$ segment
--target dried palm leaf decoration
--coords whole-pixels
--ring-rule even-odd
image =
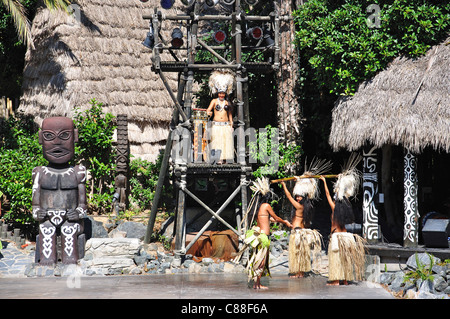
[[[319,195],[319,191],[318,182],[317,178],[298,178],[294,187],[293,192],[294,197],[297,196],[307,197],[310,199],[318,199]],[[308,167],[305,159],[305,171],[301,176],[310,176],[321,175],[325,173],[331,169],[332,165],[331,161],[324,160],[320,160],[314,157]]]
[[[334,185],[334,192],[337,200],[349,199],[351,197],[356,195],[360,185],[361,179],[361,172],[356,169],[356,167],[362,159],[362,156],[356,153],[352,153],[344,166],[342,171],[339,175]]]

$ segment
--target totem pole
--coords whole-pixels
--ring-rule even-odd
[[[128,181],[129,159],[129,151],[128,130],[128,126],[127,115],[117,115],[117,149],[116,166],[115,189],[114,202],[115,200],[116,214],[120,211],[125,211],[127,205]]]
[[[52,265],[58,262],[57,236],[61,238],[61,260],[63,264],[74,264],[83,257],[85,240],[83,219],[86,217],[87,207],[85,182],[87,173],[83,165],[70,166],[69,162],[73,159],[75,143],[78,142],[78,131],[74,127],[72,119],[64,117],[53,117],[44,119],[39,136],[39,142],[42,146],[44,158],[48,160],[48,166],[38,166],[33,169],[32,177],[33,181],[32,198],[33,218],[39,222],[39,234],[36,240],[36,263],[43,265]]]

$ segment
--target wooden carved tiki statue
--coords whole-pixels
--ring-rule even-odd
[[[32,176],[33,180],[32,205],[33,209],[33,218],[39,222],[39,234],[36,242],[36,262],[45,265],[52,265],[58,261],[57,238],[60,237],[61,248],[60,255],[63,264],[75,264],[84,252],[83,220],[86,216],[86,190],[85,186],[86,176],[86,169],[83,165],[70,166],[69,162],[74,158],[74,146],[78,139],[78,132],[74,127],[73,121],[69,118],[63,117],[52,117],[44,120],[39,135],[39,142],[42,146],[44,158],[48,160],[48,166],[39,166],[34,168]]]

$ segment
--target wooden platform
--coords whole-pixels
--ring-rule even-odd
[[[446,259],[450,259],[450,248],[429,248],[424,246],[414,247],[416,248],[408,247],[403,247],[397,244],[388,244],[381,243],[377,244],[368,244],[369,255],[378,255],[381,259],[384,257],[388,259],[398,259],[400,263],[405,261],[412,255],[416,253],[428,253],[436,257],[441,259],[442,261]]]

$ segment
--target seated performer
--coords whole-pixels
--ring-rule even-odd
[[[87,208],[85,183],[87,174],[83,165],[70,166],[69,163],[74,157],[74,145],[78,140],[78,132],[74,127],[72,119],[64,117],[52,117],[43,120],[42,129],[39,133],[39,141],[42,145],[44,157],[50,165],[34,167],[32,175],[33,184],[32,191],[32,209],[33,218],[39,222],[39,237],[36,249],[36,262],[42,265],[54,265],[57,261],[57,236],[61,236],[61,258],[63,264],[76,264],[78,259],[83,257],[79,248],[84,250],[84,238],[83,220],[86,216]]]
[[[334,186],[335,196],[336,200],[332,200],[324,176],[319,177],[323,181],[327,199],[332,210],[331,223],[331,231],[328,249],[329,267],[329,280],[328,285],[340,285],[341,281],[346,286],[350,280],[361,280],[363,276],[365,259],[365,240],[358,235],[347,232],[345,226],[353,217],[352,207],[348,197],[355,195],[359,184],[359,175],[355,168],[357,163],[338,175],[338,179]]]
[[[217,163],[221,164],[227,161],[233,162],[234,158],[233,120],[232,111],[232,107],[230,103],[226,98],[232,91],[234,78],[232,74],[227,71],[215,71],[210,75],[209,84],[212,95],[217,93],[218,97],[212,100],[207,110],[208,116],[213,116],[213,119],[210,134],[211,139],[209,144],[210,154],[213,149],[216,152],[220,150],[220,156]]]
[[[268,237],[270,234],[270,221],[284,223],[287,227],[292,228],[292,226],[290,222],[277,216],[269,203],[272,198],[272,192],[269,187],[269,181],[266,179],[258,179],[254,184],[253,190],[257,190],[255,196],[259,196],[256,206],[256,219],[257,225],[248,231],[244,243],[253,248],[253,253],[247,265],[247,270],[250,281],[251,278],[254,282],[253,289],[266,289],[269,288],[260,284],[261,276],[266,275],[270,276],[269,265],[269,261],[270,241]]]

